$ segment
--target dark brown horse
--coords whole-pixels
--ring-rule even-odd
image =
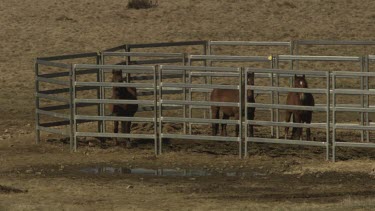
[[[137,111],[138,109],[138,105],[136,104],[115,104],[111,105],[111,111],[113,116],[118,116],[133,117]],[[112,92],[112,99],[120,99],[133,100],[137,100],[137,92],[135,87],[113,87]],[[113,70],[112,73],[112,82],[124,82],[124,78],[122,76],[122,71],[120,70]],[[131,127],[131,122],[129,121],[121,121],[121,133],[130,133]],[[114,133],[118,133],[119,131],[119,122],[115,120],[114,125]],[[127,147],[128,147],[132,146],[129,139],[125,139],[125,143]],[[117,137],[115,140],[117,146],[119,143],[117,139]]]
[[[218,102],[239,102],[239,90],[221,89],[214,89],[211,93],[211,101]],[[223,115],[222,119],[228,119],[233,116],[237,121],[239,118],[239,107],[223,106],[211,106],[212,114],[212,119],[219,119],[220,110],[222,111]],[[240,103],[243,105],[247,102],[255,103],[254,90],[248,90],[247,97],[246,101]],[[255,108],[247,108],[247,114],[249,120],[253,120],[254,116]],[[250,85],[254,85],[254,73],[248,73],[248,77],[247,84]],[[213,122],[212,127],[212,134],[213,136],[217,135],[219,124]],[[227,136],[226,124],[221,124],[221,136]],[[249,124],[248,128],[249,136],[253,136],[253,126]],[[236,125],[236,135],[238,138],[239,132],[239,127],[240,126]],[[242,89],[243,91],[245,87],[243,85]]]
[[[288,105],[311,106],[315,105],[313,94],[309,93],[290,92],[287,96],[286,104]],[[312,120],[312,111],[300,110],[286,110],[285,115],[285,121],[289,123],[292,113],[293,115],[293,123],[306,123],[310,124]],[[294,75],[294,87],[299,88],[308,88],[307,82],[305,79],[305,75],[301,76]],[[293,128],[292,133],[292,138],[302,139],[302,128]],[[307,140],[311,140],[311,135],[310,128],[306,128],[306,132]],[[285,139],[289,138],[288,137],[289,127],[285,127]]]

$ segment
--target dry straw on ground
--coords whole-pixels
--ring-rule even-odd
[[[193,40],[226,40],[285,41],[302,39],[363,40],[374,40],[375,4],[373,0],[278,0],[159,0],[159,7],[148,9],[127,9],[129,0],[108,0],[104,1],[82,0],[24,0],[20,1],[1,1],[0,10],[0,45],[3,53],[0,57],[0,104],[0,210],[200,210],[375,210],[375,182],[372,171],[375,167],[374,152],[361,149],[341,149],[339,155],[342,160],[336,163],[324,162],[323,149],[260,144],[248,146],[252,153],[249,158],[240,160],[234,152],[237,146],[224,143],[209,143],[172,140],[163,156],[153,157],[152,143],[145,143],[136,149],[90,147],[82,144],[77,153],[69,153],[68,145],[63,140],[45,141],[54,138],[43,134],[43,144],[35,145],[34,62],[37,57],[97,51],[127,43],[146,43]],[[147,168],[216,169],[229,171],[266,172],[266,175],[256,174],[252,178],[230,177],[197,177],[193,179],[145,176],[141,177],[136,175],[98,176],[79,173],[80,167],[113,164]],[[316,55],[355,55],[375,54],[375,47],[331,47],[322,46],[299,49],[299,54],[312,52]],[[286,54],[282,49],[256,48],[221,48],[220,52],[232,55],[255,55]],[[328,67],[335,70],[353,70],[358,67],[333,64]],[[24,193],[8,193],[9,187],[29,191]],[[180,52],[178,48],[158,49],[151,50],[167,52]],[[314,63],[312,67],[317,69],[323,66]],[[190,46],[189,51],[201,51]],[[134,128],[146,128],[143,124]],[[321,119],[315,115],[313,121]],[[318,87],[313,83],[308,84],[312,87]]]

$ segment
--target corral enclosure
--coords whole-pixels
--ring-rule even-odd
[[[120,44],[175,42],[187,40],[274,41],[288,42],[294,40],[374,40],[373,28],[375,5],[371,0],[356,1],[352,0],[240,0],[232,1],[204,0],[160,0],[157,8],[135,10],[126,8],[127,0],[92,1],[25,0],[21,1],[3,1],[0,6],[1,16],[0,44],[2,51],[0,58],[1,107],[0,114],[0,210],[220,210],[371,210],[375,209],[374,149],[343,147],[336,147],[336,162],[325,162],[325,147],[262,143],[249,143],[249,158],[238,159],[238,143],[212,141],[167,139],[163,141],[163,155],[154,157],[154,142],[150,140],[135,140],[137,146],[132,149],[115,146],[110,139],[104,145],[94,138],[79,137],[78,150],[71,154],[69,147],[69,138],[41,132],[41,144],[35,144],[35,58],[89,52],[98,52]],[[290,54],[289,47],[247,46],[215,46],[211,55],[273,56]],[[372,46],[307,46],[299,46],[299,55],[360,56],[374,54]],[[300,69],[317,71],[316,65],[333,71],[348,70],[349,62],[314,62],[300,61]],[[203,55],[203,48],[198,46],[134,49],[134,51],[172,53],[188,52],[193,55]],[[353,137],[352,141],[361,142],[361,130],[337,129],[338,141],[349,141],[346,137]],[[359,124],[361,114],[354,112],[337,112],[339,123]],[[355,79],[340,76],[335,79],[345,88],[360,88],[360,77],[352,84],[346,83]],[[68,64],[96,64],[96,55],[88,58],[59,61]],[[326,81],[306,75],[310,88],[323,89]],[[151,124],[133,122],[133,131],[139,133],[152,131]],[[336,95],[340,102],[349,104],[360,103],[360,97]],[[271,128],[255,126],[256,137],[271,137]],[[97,106],[78,107],[79,114],[97,115]],[[79,124],[79,131],[97,131],[97,122]],[[77,91],[79,99],[96,97],[97,90]],[[257,109],[255,120],[270,120],[270,112]],[[325,140],[325,129],[312,128],[316,141]],[[314,112],[313,122],[325,123],[325,112]],[[97,80],[94,73],[77,76],[80,82]],[[214,62],[214,66],[240,67],[240,62]],[[181,132],[181,122],[165,128],[166,132]],[[270,95],[263,94],[256,97],[259,102],[270,102]],[[280,77],[280,87],[289,88],[289,79]],[[318,104],[325,104],[325,94],[315,94]],[[257,78],[255,82],[269,84],[270,78]],[[177,110],[166,110],[164,114],[183,115]],[[270,66],[249,62],[244,64],[265,68]],[[229,135],[234,136],[234,125],[228,125]],[[280,68],[287,70],[291,64],[286,60]],[[235,80],[226,82],[218,79],[215,83],[234,84]],[[107,121],[107,131],[112,132],[112,121]],[[210,135],[210,125],[207,125],[203,135]],[[182,100],[181,94],[165,96]],[[151,116],[151,113],[139,112],[136,116]],[[284,111],[280,110],[279,121],[284,121]],[[111,98],[111,88],[106,89],[106,97]],[[281,139],[284,133],[284,126],[279,126]],[[106,81],[111,82],[111,73],[106,73]],[[193,66],[202,66],[203,62],[194,61]],[[57,72],[64,72],[63,68],[50,68]],[[68,109],[53,112],[70,113]],[[152,96],[140,96],[140,99],[148,99]],[[45,100],[46,105],[58,105]],[[358,71],[357,65],[353,63],[353,70]],[[56,88],[69,88],[59,84]],[[370,62],[370,72],[375,67]],[[53,122],[63,120],[53,117]],[[142,79],[131,83],[143,83]],[[40,65],[42,71],[48,68]],[[48,120],[44,114],[42,121]]]
[[[373,117],[371,99],[373,94],[371,66],[375,56],[329,55],[336,51],[328,51],[327,55],[303,55],[297,54],[306,46],[325,46],[330,50],[329,46],[355,46],[362,46],[365,53],[368,47],[375,45],[373,41],[300,41],[278,42],[238,41],[188,41],[186,42],[139,44],[126,44],[103,51],[104,52],[37,58],[35,66],[37,91],[37,134],[44,131],[70,137],[71,149],[76,150],[79,137],[95,137],[103,139],[116,137],[144,139],[154,139],[155,154],[162,154],[163,139],[182,139],[238,142],[238,154],[248,156],[248,142],[277,143],[318,146],[325,147],[327,161],[330,156],[330,149],[334,161],[337,146],[356,147],[374,147],[371,122]],[[315,112],[312,124],[291,123],[283,121],[282,114],[288,108],[299,110],[309,110]],[[313,128],[313,140],[299,141],[292,140],[288,137],[282,138],[281,129],[289,126]],[[291,106],[284,103],[288,92],[312,93],[315,99],[315,106],[305,107]],[[111,115],[106,108],[109,104],[128,104],[138,104],[139,108],[136,117],[116,117]],[[132,86],[137,88],[139,100],[111,100],[110,91],[115,86]],[[230,106],[237,107],[241,118],[237,120],[221,120],[212,118],[212,106]],[[208,126],[214,123],[227,124],[239,127],[239,136],[230,135],[226,137],[209,135]],[[231,102],[217,102],[210,100],[210,94],[213,89],[231,89],[239,91],[239,100]],[[129,134],[116,134],[108,132],[112,127],[111,122],[120,120],[136,121],[136,130]],[[308,89],[291,89],[294,75],[305,75],[310,85]],[[110,74],[113,69],[122,70],[127,83],[111,83]],[[47,74],[41,72],[39,66],[45,66],[66,69],[62,72],[53,73],[50,68]],[[225,55],[228,48],[238,47],[246,55]],[[245,99],[250,89],[255,91],[256,102],[252,103]],[[248,137],[247,133],[248,125],[258,126],[254,137]],[[40,116],[50,116],[64,120],[58,121],[40,122]],[[61,105],[41,104],[40,99],[68,103]],[[252,108],[256,108],[255,119],[248,119],[248,113],[242,111]],[[248,79],[248,73],[255,73],[254,85],[245,83]],[[44,88],[45,83],[56,85],[69,86],[62,89],[54,87]],[[67,125],[66,129],[58,130],[52,126]],[[195,46],[193,52],[189,52],[186,46]],[[52,112],[56,110],[65,110],[69,113]],[[160,50],[157,52],[144,50],[148,48]],[[92,124],[84,123],[97,122],[96,127]],[[313,52],[314,47],[306,49]],[[59,62],[68,60],[68,64]],[[63,94],[63,96],[52,96],[56,94]],[[39,144],[40,135],[36,135]]]

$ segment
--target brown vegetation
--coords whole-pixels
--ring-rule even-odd
[[[362,149],[341,149],[338,154],[340,163],[324,162],[324,150],[317,148],[300,148],[292,146],[258,145],[250,146],[251,157],[239,161],[235,144],[204,142],[172,141],[163,156],[155,157],[150,143],[141,144],[137,149],[124,149],[109,144],[105,149],[87,146],[88,140],[81,140],[78,153],[70,153],[67,144],[62,140],[44,135],[42,145],[35,145],[34,111],[34,77],[33,64],[36,57],[85,52],[93,52],[126,43],[138,43],[195,40],[228,40],[287,41],[295,39],[374,40],[375,3],[371,0],[281,0],[164,0],[159,2],[159,6],[152,9],[138,10],[127,9],[127,4],[122,0],[91,1],[61,0],[25,0],[21,1],[2,1],[0,7],[1,14],[0,47],[2,53],[0,57],[0,104],[0,187],[14,187],[29,191],[22,193],[0,193],[0,210],[206,210],[232,209],[237,210],[294,210],[324,209],[343,210],[375,210],[374,193],[374,151]],[[84,166],[115,163],[132,167],[212,169],[216,171],[242,170],[252,172],[265,172],[264,176],[252,178],[226,177],[185,178],[165,177],[89,175],[77,173],[77,169]],[[348,55],[375,54],[374,47],[321,47],[317,48],[305,47],[300,53],[307,52]],[[283,50],[262,48],[257,50],[246,48],[221,49],[227,54],[276,54]],[[342,67],[333,65],[337,70]],[[179,51],[174,48],[168,51]]]

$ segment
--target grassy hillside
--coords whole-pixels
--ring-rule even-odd
[[[126,9],[127,1],[123,0],[112,0],[102,1],[82,0],[78,1],[68,0],[63,1],[51,0],[27,0],[19,1],[12,0],[2,2],[0,7],[1,15],[0,45],[2,52],[0,59],[0,79],[1,85],[0,100],[3,105],[0,111],[1,119],[1,127],[21,121],[33,122],[33,104],[34,84],[33,61],[38,56],[46,56],[99,50],[125,43],[136,43],[191,40],[221,40],[288,41],[294,39],[374,40],[375,3],[370,0],[282,0],[278,1],[264,0],[160,0],[158,7],[145,10]]]

